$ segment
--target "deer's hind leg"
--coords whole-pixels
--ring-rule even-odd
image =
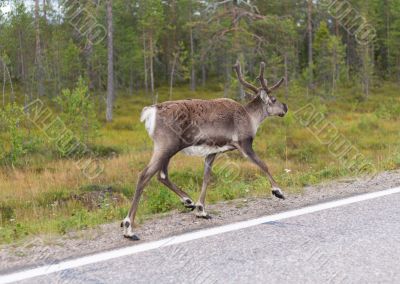
[[[130,238],[134,240],[138,240],[138,237],[134,234],[133,230],[133,226],[140,199],[144,189],[150,180],[156,173],[160,171],[162,167],[170,158],[174,153],[166,151],[158,152],[160,151],[155,151],[149,163],[144,170],[140,173],[132,203],[131,207],[127,216],[123,221],[121,225],[124,230],[124,237]]]
[[[172,182],[170,181],[168,173],[168,167],[170,160],[169,158],[168,160],[164,162],[158,174],[158,180],[170,189],[180,197],[183,204],[186,208],[192,209],[192,210],[196,208],[195,204],[194,203],[188,194],[182,190],[176,185]]]

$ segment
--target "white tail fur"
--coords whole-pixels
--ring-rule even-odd
[[[149,106],[151,107],[147,107],[143,108],[140,119],[140,121],[145,123],[145,127],[150,136],[152,137],[154,133],[156,121],[156,115],[157,111],[155,107],[153,106]]]

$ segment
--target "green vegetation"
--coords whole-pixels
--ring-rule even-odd
[[[35,137],[30,137],[29,133],[22,126],[28,122],[23,112],[23,108],[15,103],[7,104],[4,108],[0,109],[0,163],[2,165],[16,166],[20,165],[21,158],[25,155],[36,150],[36,147],[40,141]]]
[[[152,149],[152,143],[138,117],[143,106],[151,104],[151,99],[141,95],[129,96],[120,93],[116,102],[114,122],[102,126],[93,148],[101,156],[105,166],[104,173],[95,180],[87,180],[70,160],[60,159],[57,154],[46,152],[47,143],[39,145],[35,155],[22,155],[19,168],[3,168],[0,172],[0,228],[0,242],[11,242],[33,234],[52,233],[63,234],[71,230],[82,229],[123,218],[129,208],[138,173],[148,162]],[[371,161],[378,170],[388,170],[400,167],[400,139],[398,111],[400,104],[396,85],[386,85],[382,88],[375,89],[368,100],[357,100],[356,89],[340,89],[337,95],[328,101],[317,98],[306,98],[300,89],[292,89],[287,103],[292,111],[287,117],[267,119],[259,131],[255,143],[257,152],[267,161],[278,181],[287,192],[294,193],[299,192],[303,186],[354,174],[331,155],[326,145],[320,144],[307,128],[302,127],[295,118],[294,111],[311,102],[315,105],[316,109],[338,128],[341,133]],[[217,161],[207,199],[211,203],[243,197],[270,195],[269,184],[258,169],[236,152],[232,152]],[[202,180],[203,167],[201,158],[191,157],[178,154],[171,163],[171,179],[187,191],[194,199],[198,196]],[[145,191],[139,212],[139,222],[156,213],[166,212],[174,209],[185,210],[176,196],[154,178]],[[192,92],[180,87],[174,93],[174,98],[214,98],[222,96],[222,91],[210,92],[203,90]],[[159,91],[161,101],[168,99],[169,90],[162,87]]]
[[[346,9],[331,5],[342,5],[342,1],[302,0],[203,1],[186,0],[28,1],[0,1],[0,188],[0,243],[12,242],[31,235],[47,233],[61,234],[124,218],[129,207],[138,174],[146,165],[152,153],[152,143],[139,119],[142,108],[157,101],[188,98],[210,99],[224,97],[243,101],[247,95],[232,72],[232,65],[239,59],[245,78],[256,78],[261,60],[266,62],[265,78],[274,83],[284,76],[286,81],[277,97],[288,104],[290,112],[285,118],[270,118],[259,128],[254,148],[268,164],[277,180],[288,193],[299,192],[303,186],[341,177],[361,174],[351,169],[352,157],[348,154],[335,157],[334,146],[323,145],[301,122],[295,111],[311,103],[317,113],[339,131],[344,141],[355,148],[378,171],[400,168],[399,98],[400,70],[400,0],[347,0]],[[213,179],[208,192],[207,203],[250,196],[270,196],[269,184],[256,167],[233,151],[216,160]],[[171,163],[171,178],[195,199],[199,193],[203,170],[202,159],[178,154]],[[141,222],[153,214],[182,208],[178,198],[154,179],[145,190],[137,220]],[[39,98],[51,110],[52,118],[59,117],[59,125],[32,123],[26,107],[37,101]],[[89,163],[95,154],[104,165],[104,171],[95,179],[88,179],[77,166]],[[80,143],[74,150],[66,143],[60,147],[61,129],[67,129]],[[362,35],[374,35],[369,42]],[[50,140],[49,133],[56,135]]]
[[[97,118],[97,114],[95,110],[95,105],[93,101],[90,97],[87,85],[81,77],[76,86],[72,91],[68,89],[63,90],[60,96],[56,97],[54,100],[60,108],[60,118],[68,127],[82,142],[87,143],[92,142],[96,137],[98,133],[99,123]]]

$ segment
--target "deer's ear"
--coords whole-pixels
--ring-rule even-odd
[[[267,92],[265,90],[261,90],[260,94],[260,98],[265,102],[263,103],[267,103],[269,102],[269,98]]]

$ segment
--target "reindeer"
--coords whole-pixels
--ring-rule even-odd
[[[284,79],[282,79],[272,87],[268,87],[267,81],[264,77],[265,62],[261,62],[258,80],[261,86],[259,88],[247,82],[243,77],[239,61],[234,66],[239,82],[247,89],[254,93],[252,100],[247,105],[242,105],[231,99],[222,99],[206,100],[192,99],[164,102],[144,108],[141,115],[141,120],[154,143],[153,155],[149,163],[140,174],[138,180],[130,211],[121,224],[124,229],[124,236],[135,240],[139,239],[132,230],[140,198],[145,187],[152,177],[157,173],[159,181],[179,196],[185,207],[194,210],[197,217],[210,218],[205,209],[206,190],[210,179],[212,165],[218,153],[237,150],[259,167],[269,180],[272,188],[272,194],[278,198],[284,199],[283,193],[272,176],[267,166],[257,155],[251,147],[258,128],[265,118],[272,116],[284,117],[288,110],[287,105],[279,102],[271,93],[283,83]],[[193,202],[189,195],[171,181],[168,174],[168,166],[171,158],[180,151],[190,155],[196,155],[205,157],[204,176],[200,196],[197,203]]]

